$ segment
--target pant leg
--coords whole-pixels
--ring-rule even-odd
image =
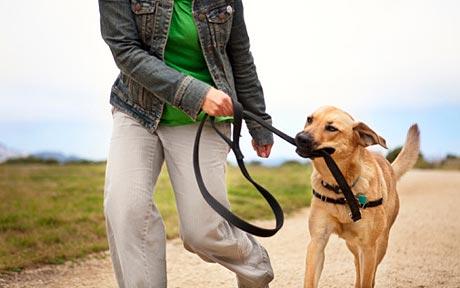
[[[163,149],[158,136],[150,133],[131,117],[122,112],[116,110],[113,114],[113,129],[107,163],[104,194],[104,211],[106,219],[107,234],[112,262],[119,287],[123,288],[166,287],[166,271],[165,248],[166,242],[163,221],[157,209],[152,200],[153,191],[164,160]]]
[[[207,261],[216,262],[237,273],[239,287],[266,287],[273,278],[273,274],[267,252],[254,238],[229,224],[206,203],[200,192],[195,179],[192,160],[193,144],[198,124],[173,127],[159,126],[158,134],[164,146],[165,160],[174,190],[180,219],[180,231],[185,247]],[[202,170],[203,178],[210,192],[215,198],[228,207],[229,203],[227,197],[225,174],[227,156],[229,148],[210,126],[206,125],[203,131],[200,149],[200,162]],[[217,124],[221,130],[228,135],[230,134],[230,123],[225,123]]]

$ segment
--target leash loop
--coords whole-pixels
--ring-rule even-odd
[[[236,215],[214,198],[205,185],[201,172],[199,161],[199,145],[202,132],[205,123],[207,119],[207,114],[200,124],[197,131],[193,152],[193,163],[196,180],[200,190],[205,200],[216,212],[230,223],[242,230],[257,236],[264,237],[269,237],[274,235],[283,226],[284,220],[283,210],[275,198],[262,186],[255,181],[250,175],[246,168],[243,160],[244,156],[239,145],[239,141],[241,130],[243,114],[242,105],[235,101],[233,103],[234,107],[233,124],[234,122],[233,137],[233,141],[216,128],[213,118],[211,122],[212,127],[225,142],[229,145],[235,156],[239,167],[243,175],[258,191],[265,199],[271,208],[275,216],[275,226],[273,229],[258,227],[242,219]]]

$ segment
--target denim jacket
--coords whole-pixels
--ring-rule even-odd
[[[120,72],[111,90],[110,103],[116,108],[132,116],[152,133],[157,129],[165,103],[177,106],[195,120],[200,111],[206,94],[210,88],[209,85],[194,78],[183,74],[165,65],[163,57],[173,10],[173,0],[99,0],[99,5],[102,37],[109,47]],[[244,108],[260,116],[270,123],[272,118],[266,113],[263,93],[249,47],[249,40],[243,16],[243,8],[241,0],[193,0],[193,14],[205,60],[216,87],[240,102]],[[274,143],[272,134],[255,122],[248,120],[246,124],[252,137],[260,145]]]

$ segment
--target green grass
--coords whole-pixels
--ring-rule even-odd
[[[40,164],[12,165],[0,165],[0,271],[19,271],[25,267],[41,263],[58,264],[95,252],[108,249],[103,212],[103,192],[105,165],[46,165]],[[249,169],[254,178],[275,194],[286,213],[308,205],[310,200],[309,185],[310,169],[305,165],[291,164],[274,168],[250,166]],[[247,219],[261,219],[270,218],[272,212],[259,195],[239,173],[238,168],[229,166],[228,172],[229,196],[233,210],[239,215]],[[155,199],[165,222],[168,239],[178,236],[178,220],[172,191],[167,174],[164,169],[158,181]]]

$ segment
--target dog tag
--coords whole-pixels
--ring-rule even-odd
[[[366,195],[362,194],[358,194],[357,197],[357,199],[360,205],[363,205],[367,204],[368,200]]]

